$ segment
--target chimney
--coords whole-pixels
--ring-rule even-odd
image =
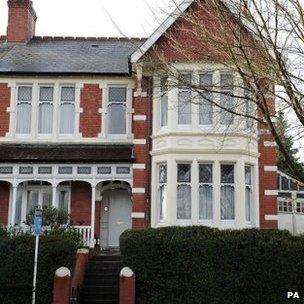
[[[7,39],[8,42],[26,42],[33,38],[35,34],[35,26],[37,18],[33,5],[32,1],[28,0],[8,0],[8,16]]]

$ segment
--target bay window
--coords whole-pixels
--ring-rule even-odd
[[[246,122],[245,124],[247,130],[251,130],[254,122],[253,119],[249,117],[254,115],[254,106],[253,101],[250,100],[251,96],[250,90],[246,85],[244,89],[245,108]]]
[[[178,102],[178,124],[181,125],[191,125],[192,121],[192,94],[190,86],[192,78],[192,74],[183,74],[185,75],[181,75],[181,79],[179,83]]]
[[[221,220],[234,220],[235,218],[235,195],[234,174],[234,165],[225,164],[221,164],[221,189],[220,193],[221,197],[220,202],[221,216]]]
[[[202,125],[212,125],[213,123],[213,114],[212,93],[211,94],[212,87],[212,75],[211,73],[208,73],[200,75],[200,87],[204,90],[201,94],[201,96],[199,106],[199,124]]]
[[[202,220],[211,220],[213,217],[213,165],[211,164],[200,164],[199,167],[199,219]]]
[[[167,192],[167,166],[166,164],[162,164],[160,165],[159,166],[158,184],[159,202],[159,220],[161,221],[165,219],[166,208]]]
[[[245,166],[245,207],[246,221],[249,222],[251,221],[252,195],[252,168],[249,166]]]
[[[16,133],[19,134],[30,134],[31,132],[31,128],[32,106],[32,87],[30,86],[19,86],[17,92],[17,114]]]
[[[233,96],[234,90],[233,86],[234,84],[233,74],[221,74],[220,78],[221,94],[220,93],[221,99],[221,106],[224,107],[220,109],[220,123],[223,125],[229,126],[233,124],[234,122],[234,114],[228,111],[234,111],[235,109],[235,104]]]
[[[178,164],[177,167],[177,219],[180,220],[190,220],[191,218],[191,164]]]
[[[108,133],[111,135],[119,135],[126,134],[126,120],[127,98],[127,87],[110,87],[108,91]]]
[[[39,92],[39,106],[38,133],[41,134],[52,134],[53,130],[53,109],[54,93],[54,89],[53,87],[45,86],[41,86]]]
[[[160,126],[163,127],[167,126],[168,122],[168,78],[166,77],[162,77],[161,80],[161,84],[160,88],[161,94],[160,115]]]
[[[69,135],[74,134],[75,128],[75,87],[69,86],[62,86],[61,88],[60,109],[60,122],[59,124],[60,134],[67,135]]]

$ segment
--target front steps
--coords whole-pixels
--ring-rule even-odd
[[[95,257],[89,261],[86,271],[85,276],[83,288],[81,294],[81,304],[119,304],[119,274],[122,266],[121,257],[119,253],[113,252],[103,253],[100,255]]]

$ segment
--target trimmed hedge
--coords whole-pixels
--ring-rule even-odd
[[[31,303],[35,242],[35,237],[29,234],[12,235],[0,228],[0,303],[11,304],[26,304]],[[37,284],[37,304],[52,304],[52,299],[53,281],[55,272],[59,267],[64,266],[72,270],[75,254],[80,241],[77,238],[72,232],[56,231],[52,231],[47,235],[40,236]]]
[[[173,227],[135,231],[136,230],[128,230],[121,236],[120,245],[124,265],[132,268],[136,275],[138,303],[143,304],[232,304],[266,304],[290,303],[286,298],[287,291],[297,291],[304,296],[304,236],[294,237],[285,231],[271,230],[221,230],[197,226],[194,227]]]

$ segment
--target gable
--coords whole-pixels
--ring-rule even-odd
[[[151,50],[153,48],[157,47],[159,51],[165,51],[165,53],[175,53],[172,59],[183,59],[179,57],[186,57],[190,54],[183,56],[176,54],[176,50],[173,51],[172,44],[174,38],[180,43],[182,39],[185,40],[185,46],[194,45],[198,43],[191,36],[190,26],[185,24],[186,23],[183,17],[187,10],[193,9],[194,15],[201,17],[202,25],[206,27],[210,27],[211,32],[214,28],[213,27],[218,21],[215,16],[212,16],[212,12],[207,8],[210,6],[210,2],[197,0],[184,0],[175,10],[158,28],[131,56],[131,63],[135,63],[147,55]],[[219,0],[228,11],[230,18],[235,18],[240,19],[239,8],[230,1],[228,0]],[[211,52],[210,48],[206,44],[206,49],[201,51],[207,52],[205,51]],[[181,29],[178,27],[182,27],[184,31],[182,33],[178,33]],[[201,57],[198,53],[196,57]],[[181,42],[180,48],[183,47]],[[217,56],[220,54],[212,54]],[[206,18],[207,14],[209,18]],[[188,26],[188,32],[186,31]],[[185,52],[185,49],[181,50]]]

